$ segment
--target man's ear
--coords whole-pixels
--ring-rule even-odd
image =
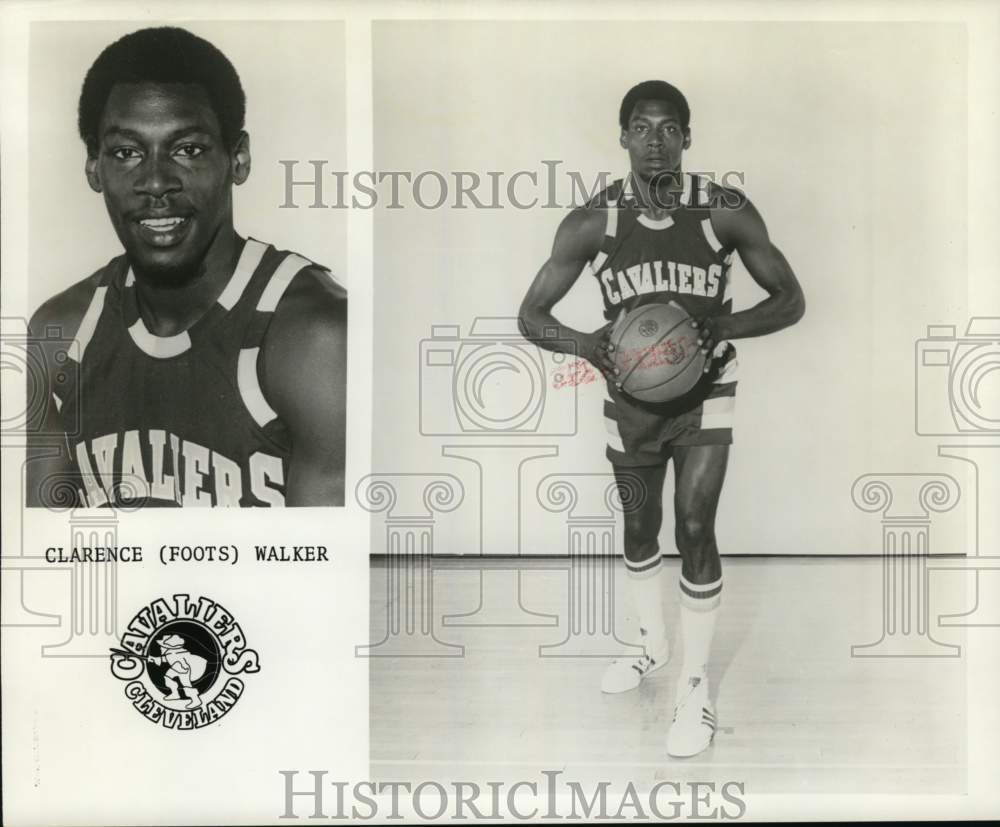
[[[233,150],[231,159],[233,179],[236,185],[240,185],[246,181],[249,176],[251,168],[251,160],[249,136],[245,131],[241,131]]]
[[[87,158],[85,164],[85,174],[89,185],[94,192],[98,193],[102,193],[102,186],[98,170],[98,157],[88,152]]]
[[[627,136],[627,131],[624,129],[622,129],[620,135],[620,146],[624,149],[628,149]]]
[[[684,138],[682,146],[685,151],[691,146],[691,135],[690,130],[687,130],[684,135]]]

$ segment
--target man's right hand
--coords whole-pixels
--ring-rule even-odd
[[[592,364],[608,379],[613,379],[618,374],[618,370],[613,359],[614,347],[610,342],[611,334],[617,322],[610,322],[592,333],[579,335],[577,342],[578,346],[577,356],[584,358]]]

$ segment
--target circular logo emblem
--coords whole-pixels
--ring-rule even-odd
[[[111,649],[111,672],[118,679],[126,681],[125,694],[136,710],[149,720],[169,729],[197,729],[215,722],[231,710],[243,695],[246,683],[237,675],[257,673],[260,669],[258,652],[247,647],[245,635],[231,613],[212,599],[175,593],[170,599],[160,598],[144,607],[133,617],[121,639],[121,647]]]
[[[641,336],[646,337],[651,337],[657,333],[659,326],[655,320],[651,319],[644,319],[638,326],[638,331]]]

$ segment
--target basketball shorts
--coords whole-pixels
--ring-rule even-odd
[[[605,422],[608,433],[607,457],[614,465],[638,467],[663,464],[669,456],[671,448],[677,446],[728,445],[733,441],[732,435],[738,365],[734,346],[727,342],[719,345],[711,368],[688,394],[666,403],[649,403],[634,399],[616,388],[613,381],[607,382],[607,396],[604,403]]]

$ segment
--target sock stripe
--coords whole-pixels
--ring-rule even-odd
[[[642,561],[632,561],[625,557],[625,563],[627,571],[629,575],[647,575],[660,566],[661,562],[661,558],[658,553],[646,560]]]
[[[679,586],[683,596],[690,598],[695,601],[705,601],[715,597],[721,594],[723,582],[721,577],[713,583],[702,585],[692,584],[681,575],[679,582]]]

